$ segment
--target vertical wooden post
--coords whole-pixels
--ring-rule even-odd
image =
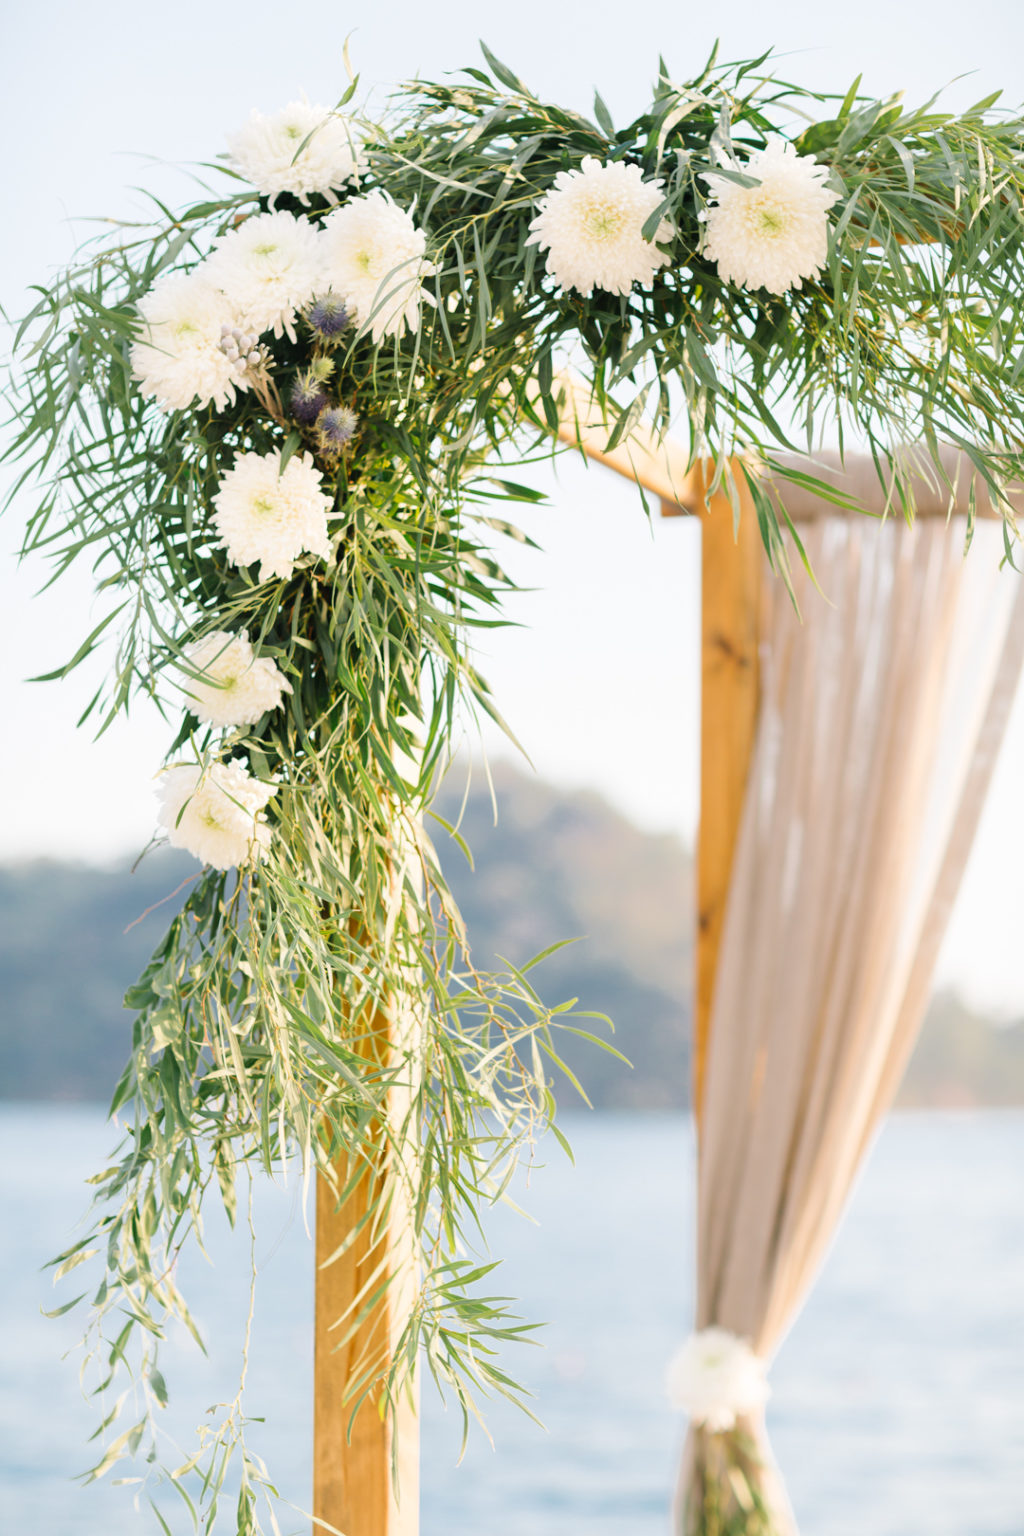
[[[733,510],[725,494],[714,494],[702,516],[701,768],[700,809],[697,848],[697,924],[693,1067],[694,1112],[700,1117],[714,983],[728,887],[754,741],[758,704],[758,596],[761,561],[765,558],[755,510],[741,473],[736,475],[741,507],[739,530],[734,536]]]
[[[407,1315],[415,1276],[409,1204],[405,1187],[393,1168],[357,1173],[341,1162],[335,1166],[337,1185],[319,1174],[316,1195],[316,1271],[315,1292],[313,1513],[316,1520],[346,1536],[417,1536],[419,1528],[419,1443],[416,1396],[403,1397],[394,1424],[380,1414],[381,1393],[371,1389],[352,1420],[352,1384],[377,1376],[395,1352]],[[370,1064],[386,1064],[397,1041],[396,1021],[379,1017],[363,1043]],[[391,1089],[391,1112],[398,1121],[409,1101],[406,1090]],[[387,1289],[377,1296],[384,1279],[391,1276]],[[379,1202],[377,1218],[366,1218]],[[347,1197],[339,1204],[338,1195],[349,1187]],[[314,1523],[314,1536],[324,1528]]]

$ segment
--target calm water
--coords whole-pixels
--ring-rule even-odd
[[[804,1536],[1020,1536],[1024,1528],[1024,1114],[898,1116],[882,1136],[817,1290],[774,1366],[770,1425]],[[501,1211],[493,1222],[493,1248],[507,1257],[496,1289],[521,1297],[526,1317],[549,1320],[545,1349],[520,1350],[519,1369],[533,1387],[546,1431],[504,1408],[491,1415],[496,1451],[477,1433],[459,1467],[457,1426],[425,1389],[423,1532],[433,1536],[666,1536],[666,1501],[681,1430],[662,1400],[664,1361],[687,1329],[691,1306],[692,1134],[685,1119],[605,1116],[565,1121],[578,1157],[575,1170],[560,1158],[534,1176],[526,1199],[537,1225]],[[0,1112],[3,1250],[0,1259],[0,1530],[7,1536],[134,1536],[157,1529],[151,1516],[133,1511],[130,1489],[76,1487],[70,1480],[87,1463],[91,1413],[78,1397],[75,1362],[59,1358],[78,1336],[73,1320],[41,1320],[38,1306],[55,1304],[39,1266],[65,1242],[83,1205],[82,1178],[103,1164],[109,1136],[96,1112],[21,1107]],[[270,1191],[260,1207],[258,1321],[249,1408],[268,1420],[254,1437],[285,1492],[300,1508],[308,1505],[311,1255],[293,1192]],[[169,1352],[170,1426],[185,1445],[208,1405],[232,1394],[244,1303],[244,1249],[213,1233],[215,1268],[196,1263],[183,1278],[212,1344],[209,1362],[180,1339]],[[309,1531],[296,1514],[282,1523],[284,1531]]]

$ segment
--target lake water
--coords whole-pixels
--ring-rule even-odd
[[[1024,1114],[1008,1113],[894,1116],[878,1143],[820,1282],[775,1363],[769,1426],[804,1536],[1020,1536],[1024,1528]],[[693,1132],[685,1117],[566,1116],[576,1169],[558,1155],[532,1178],[526,1201],[537,1225],[502,1210],[492,1221],[492,1250],[506,1258],[495,1289],[521,1298],[524,1317],[548,1321],[544,1348],[518,1351],[517,1369],[535,1391],[544,1431],[502,1405],[490,1417],[496,1450],[477,1432],[459,1466],[457,1425],[424,1387],[422,1536],[666,1536],[668,1494],[682,1429],[663,1396],[664,1362],[687,1331],[692,1305]],[[3,1250],[0,1259],[0,1530],[7,1536],[138,1536],[157,1529],[153,1516],[133,1510],[131,1491],[99,1485],[81,1490],[69,1480],[87,1464],[93,1419],[78,1395],[75,1361],[59,1358],[78,1336],[73,1319],[45,1321],[38,1312],[55,1301],[39,1266],[65,1243],[84,1204],[83,1178],[104,1164],[110,1135],[95,1111],[23,1105],[0,1112]],[[285,1494],[301,1509],[309,1503],[312,1257],[295,1196],[291,1190],[264,1195],[259,1209],[259,1293],[249,1410],[268,1419],[253,1435]],[[185,1445],[208,1404],[232,1394],[244,1308],[245,1242],[214,1233],[215,1268],[193,1263],[183,1280],[211,1342],[208,1362],[183,1340],[168,1349],[169,1423]],[[308,1532],[308,1522],[286,1511],[282,1531]]]

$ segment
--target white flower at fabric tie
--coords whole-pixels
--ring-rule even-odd
[[[333,505],[331,497],[324,492],[322,476],[308,454],[294,454],[281,472],[281,450],[264,455],[253,452],[240,453],[213,495],[215,528],[231,562],[241,567],[260,561],[260,580],[291,577],[297,557],[307,552],[326,560],[331,555],[327,521]]]
[[[277,788],[254,779],[242,762],[235,760],[224,763],[172,765],[160,774],[158,789],[161,801],[159,820],[172,846],[182,848],[216,869],[225,869],[259,860],[270,845],[273,833],[262,812]]]
[[[648,287],[668,258],[657,246],[673,238],[672,226],[665,218],[660,221],[652,242],[643,238],[643,226],[663,201],[663,184],[658,180],[644,181],[640,167],[619,161],[603,164],[594,156],[584,157],[578,170],[560,171],[530,225],[532,233],[529,242],[547,250],[546,268],[564,290],[573,289],[588,297],[595,287],[621,295],[627,294],[635,282]]]
[[[230,157],[242,174],[262,193],[270,198],[282,193],[292,193],[305,203],[313,193],[325,193],[342,188],[358,175],[358,149],[350,120],[321,106],[296,100],[274,114],[265,115],[254,109],[247,123],[227,138]]]
[[[280,707],[285,693],[292,692],[292,685],[271,659],[257,657],[247,635],[216,631],[186,646],[183,653],[186,660],[203,678],[186,677],[181,684],[190,699],[190,709],[203,722],[220,727],[255,724],[263,715]]]
[[[359,326],[368,326],[375,342],[419,328],[421,304],[434,299],[423,291],[423,280],[437,270],[425,257],[426,235],[414,225],[413,218],[379,190],[355,198],[330,214],[323,225],[324,282],[345,305]]]
[[[692,1423],[713,1432],[724,1432],[733,1429],[738,1418],[759,1410],[770,1396],[765,1364],[753,1351],[747,1341],[724,1329],[713,1326],[691,1335],[671,1361],[668,1372],[668,1390],[673,1406],[686,1412]]]
[[[269,330],[294,340],[296,312],[310,302],[319,284],[321,265],[320,233],[309,221],[282,210],[255,215],[222,237],[203,266],[209,280],[224,292],[238,316],[239,323],[258,334]]]
[[[800,156],[793,145],[775,137],[761,150],[755,151],[746,162],[732,168],[758,180],[758,185],[746,187],[714,173],[702,173],[714,202],[701,216],[705,223],[704,254],[717,263],[720,277],[749,289],[763,288],[778,296],[817,276],[828,258],[828,211],[840,195],[826,185],[828,168],[817,163],[812,156]]]
[[[236,369],[221,345],[225,329],[235,325],[238,318],[225,295],[209,282],[205,263],[190,273],[165,276],[138,302],[143,324],[142,332],[131,348],[132,373],[145,397],[153,397],[161,410],[168,411],[212,404],[221,409],[234,401],[236,390],[248,388],[248,379]]]

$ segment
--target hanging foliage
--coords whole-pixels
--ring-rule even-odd
[[[237,1185],[253,1170],[373,1170],[384,1201],[398,1184],[412,1214],[419,1283],[399,1348],[353,1390],[396,1404],[419,1357],[470,1413],[480,1392],[518,1393],[493,1351],[519,1331],[469,1252],[481,1209],[501,1196],[522,1146],[552,1121],[559,1029],[590,1029],[541,1001],[526,972],[479,973],[429,838],[431,792],[467,710],[498,714],[472,659],[475,631],[499,622],[508,582],[495,555],[508,503],[536,499],[506,469],[552,447],[565,368],[582,371],[617,445],[641,422],[679,434],[734,494],[732,463],[750,484],[765,544],[783,574],[797,542],[760,474],[778,453],[833,435],[871,446],[898,513],[913,513],[907,470],[888,451],[905,440],[964,448],[1016,539],[1003,488],[1022,474],[1022,122],[984,102],[961,116],[848,94],[842,101],[777,82],[760,58],[676,84],[662,65],[650,109],[619,130],[598,97],[593,120],[538,99],[490,54],[456,84],[411,84],[379,122],[354,111],[355,81],[332,112],[301,103],[239,129],[217,185],[192,206],[102,238],[41,294],[18,332],[11,459],[21,466],[13,495],[35,497],[24,546],[62,571],[87,560],[105,611],[59,677],[103,647],[110,666],[85,716],[102,731],[139,696],[156,700],[172,724],[159,813],[164,836],[204,865],[127,1004],[135,1013],[133,1052],[111,1106],[127,1129],[112,1166],[97,1176],[93,1227],[57,1271],[90,1265],[88,1328],[108,1441],[94,1476],[134,1453],[150,1458],[148,1490],[161,1479],[159,1340],[173,1317],[193,1326],[174,1279],[177,1254],[201,1236],[204,1201],[220,1200],[233,1220]],[[233,1464],[237,1531],[261,1531],[273,1490],[246,1442],[240,1398],[170,1479],[204,1529],[213,1529]]]

